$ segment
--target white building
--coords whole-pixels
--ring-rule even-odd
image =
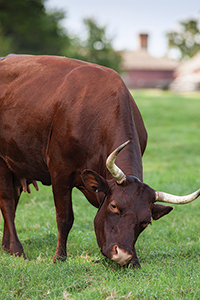
[[[200,52],[196,54],[196,55],[186,62],[181,64],[175,71],[175,80],[171,83],[170,88],[171,90],[176,91],[182,92],[186,91],[195,91],[200,90]]]

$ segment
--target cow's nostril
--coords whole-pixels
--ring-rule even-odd
[[[118,249],[117,251],[118,247],[117,245],[113,247],[112,255],[113,253],[113,255],[117,255],[118,253]]]
[[[132,258],[132,255],[125,251],[126,250],[120,249],[116,244],[113,248],[111,253],[112,255],[111,259],[120,264],[120,265],[124,265],[128,263],[129,263]]]

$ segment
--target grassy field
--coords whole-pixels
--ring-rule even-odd
[[[0,299],[84,299],[88,300],[101,299],[137,299],[142,300],[159,299],[200,299],[200,199],[186,205],[176,207],[169,215],[155,222],[141,234],[136,245],[136,250],[143,269],[134,271],[130,268],[126,269],[102,256],[96,242],[93,226],[93,221],[96,211],[76,189],[73,193],[75,218],[75,222],[70,234],[68,244],[68,258],[66,262],[53,264],[52,260],[57,241],[57,232],[53,200],[50,187],[41,186],[38,193],[33,191],[30,195],[24,194],[17,209],[16,224],[19,237],[23,244],[28,261],[5,254],[1,249],[0,254]],[[149,136],[147,148],[143,159],[144,171],[144,181],[155,189],[176,194],[183,195],[192,192],[200,187],[200,94],[178,95],[162,91],[134,91],[133,95],[142,114]],[[2,238],[3,221],[0,223],[0,235]]]

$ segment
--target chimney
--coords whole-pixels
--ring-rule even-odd
[[[147,52],[148,42],[148,34],[139,34],[139,49],[142,50],[146,50]]]

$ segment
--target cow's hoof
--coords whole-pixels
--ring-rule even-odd
[[[53,258],[53,263],[56,263],[58,261],[62,261],[62,262],[66,261],[67,256],[61,256],[55,255]]]
[[[8,253],[10,252],[10,245],[5,243],[2,243],[2,250]]]
[[[24,260],[28,260],[28,259],[25,254],[26,253],[12,252],[10,250],[10,255],[12,255],[16,257],[23,257]]]
[[[26,259],[27,261],[27,258],[25,254],[22,246],[20,242],[19,243],[15,244],[17,243],[10,243],[10,248],[9,252],[11,256],[12,255],[16,257],[23,257],[25,261]]]

